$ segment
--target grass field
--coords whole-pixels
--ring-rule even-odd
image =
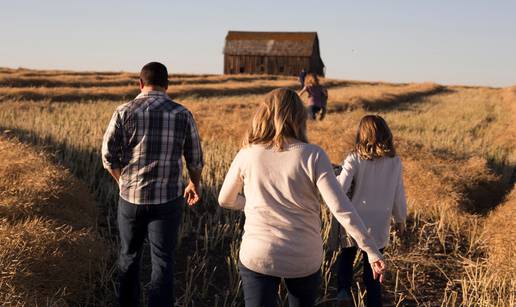
[[[340,163],[351,147],[354,132],[360,118],[367,113],[382,114],[391,126],[404,167],[404,176],[409,205],[408,231],[402,239],[392,233],[392,244],[386,251],[389,268],[384,290],[386,305],[421,306],[510,306],[516,304],[515,268],[511,264],[516,248],[513,242],[516,217],[514,182],[515,150],[516,88],[442,86],[435,84],[396,84],[339,80],[325,80],[329,90],[329,113],[323,122],[309,122],[309,141],[325,148],[334,164]],[[4,137],[24,150],[44,153],[50,157],[45,163],[56,163],[63,173],[70,173],[86,184],[98,204],[99,219],[90,221],[90,227],[97,228],[110,248],[95,246],[92,250],[111,258],[84,283],[84,288],[94,287],[91,292],[73,294],[59,297],[73,305],[79,296],[85,305],[110,305],[114,296],[114,258],[117,236],[114,220],[116,210],[117,188],[102,168],[99,154],[102,136],[114,108],[137,93],[135,74],[0,69],[0,128]],[[185,306],[242,306],[242,294],[236,266],[243,221],[242,214],[220,209],[216,202],[218,191],[255,108],[266,92],[276,87],[297,87],[296,79],[259,76],[172,75],[169,94],[192,111],[198,123],[206,156],[206,167],[203,174],[203,202],[194,209],[185,209],[178,248],[176,281],[179,302]],[[335,293],[335,276],[330,274],[337,255],[327,252],[323,266],[323,281],[319,306],[328,306]],[[9,282],[2,274],[0,296],[19,295],[17,303],[31,305],[20,288],[3,286]],[[1,207],[0,218],[8,219],[17,201],[6,202],[2,191]],[[0,263],[25,261],[26,254],[6,255],[0,252]],[[35,198],[24,214],[32,215],[44,201]],[[328,212],[323,209],[323,236],[326,241],[328,233]],[[10,233],[18,231],[15,226],[0,233],[0,245]],[[24,269],[14,267],[9,276],[24,275]],[[31,192],[30,181],[19,180],[19,185]],[[355,294],[357,305],[363,305],[358,285]],[[12,164],[9,158],[0,160],[3,168]],[[56,183],[54,190],[71,189]],[[3,186],[13,184],[9,176]],[[149,274],[148,266],[143,275],[145,280]],[[17,144],[15,139],[31,146]]]

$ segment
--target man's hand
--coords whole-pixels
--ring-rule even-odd
[[[373,277],[375,280],[379,278],[380,283],[383,283],[383,275],[385,271],[386,267],[386,266],[383,260],[378,260],[378,261],[371,263],[371,265],[373,273]]]
[[[191,181],[190,181],[185,189],[184,193],[184,197],[188,205],[191,206],[195,205],[200,199],[201,197],[200,186],[196,185]]]
[[[119,182],[119,179],[121,175],[121,169],[108,169],[108,171],[113,178],[114,178],[118,185]]]

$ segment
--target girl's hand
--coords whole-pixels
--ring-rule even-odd
[[[375,280],[379,278],[380,283],[383,283],[383,275],[385,271],[386,267],[386,266],[383,260],[378,260],[378,261],[371,263],[371,265],[373,273],[373,277]]]
[[[333,167],[333,171],[334,169],[335,176],[339,176],[342,171],[342,166],[340,165],[332,165]]]
[[[406,226],[404,222],[402,223],[397,223],[396,226],[398,234],[400,238],[405,234]]]

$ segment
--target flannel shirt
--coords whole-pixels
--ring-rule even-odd
[[[104,136],[102,146],[102,161],[105,169],[121,169],[121,174],[119,182],[120,197],[133,204],[160,204],[168,202],[182,195],[183,186],[182,177],[182,156],[184,156],[188,170],[202,169],[204,163],[200,140],[197,128],[192,115],[186,108],[170,99],[166,93],[154,91],[139,94],[134,100],[120,106],[115,110]]]

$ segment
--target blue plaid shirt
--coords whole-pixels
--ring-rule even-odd
[[[200,140],[197,128],[192,115],[186,108],[170,99],[166,93],[155,91],[142,93],[133,100],[120,106],[115,110],[104,136],[102,147],[102,161],[105,169],[122,169],[119,183],[120,197],[131,203],[138,204],[161,204],[172,200],[182,195],[183,186],[182,179],[182,156],[184,156],[188,170],[201,169],[204,164]]]

